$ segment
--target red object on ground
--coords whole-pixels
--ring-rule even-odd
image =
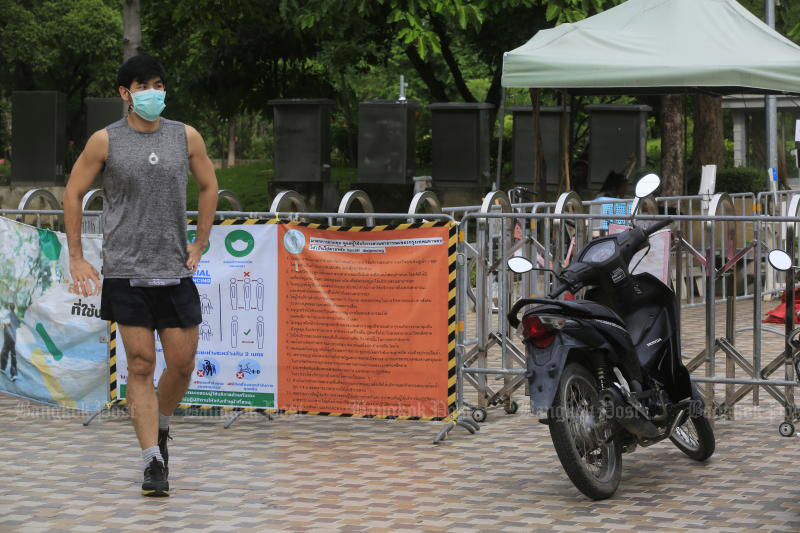
[[[781,324],[785,323],[786,315],[786,292],[784,291],[781,297],[781,304],[767,312],[766,318],[761,321],[764,323],[776,323]],[[795,288],[795,323],[800,322],[800,288]]]

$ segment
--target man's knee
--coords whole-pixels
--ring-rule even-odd
[[[155,354],[145,354],[141,355],[131,354],[126,354],[129,377],[149,377],[151,380],[155,369],[156,361]]]
[[[170,372],[174,372],[181,377],[185,379],[189,378],[195,370],[195,362],[194,353],[189,356],[178,358],[174,358],[168,366]]]

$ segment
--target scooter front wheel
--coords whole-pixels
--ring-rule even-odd
[[[552,440],[561,464],[571,481],[583,494],[595,500],[610,498],[615,492],[620,482],[622,465],[621,448],[614,438],[608,441],[611,431],[601,415],[601,406],[596,378],[584,367],[576,363],[570,363],[565,368],[558,386],[558,390],[549,417],[549,427]]]

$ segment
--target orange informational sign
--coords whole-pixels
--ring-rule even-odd
[[[304,224],[279,225],[278,241],[278,410],[370,417],[441,419],[449,416],[454,400],[453,322],[455,237],[450,226],[441,222],[400,226],[396,229],[322,229]]]

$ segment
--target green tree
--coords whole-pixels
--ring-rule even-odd
[[[0,0],[0,65],[0,97],[8,97],[13,90],[56,90],[66,93],[68,109],[68,138],[79,144],[83,139],[82,107],[86,96],[113,96],[113,83],[121,56],[120,46],[122,31],[120,8],[118,0],[75,0],[68,2],[56,0],[34,0],[26,1]]]

